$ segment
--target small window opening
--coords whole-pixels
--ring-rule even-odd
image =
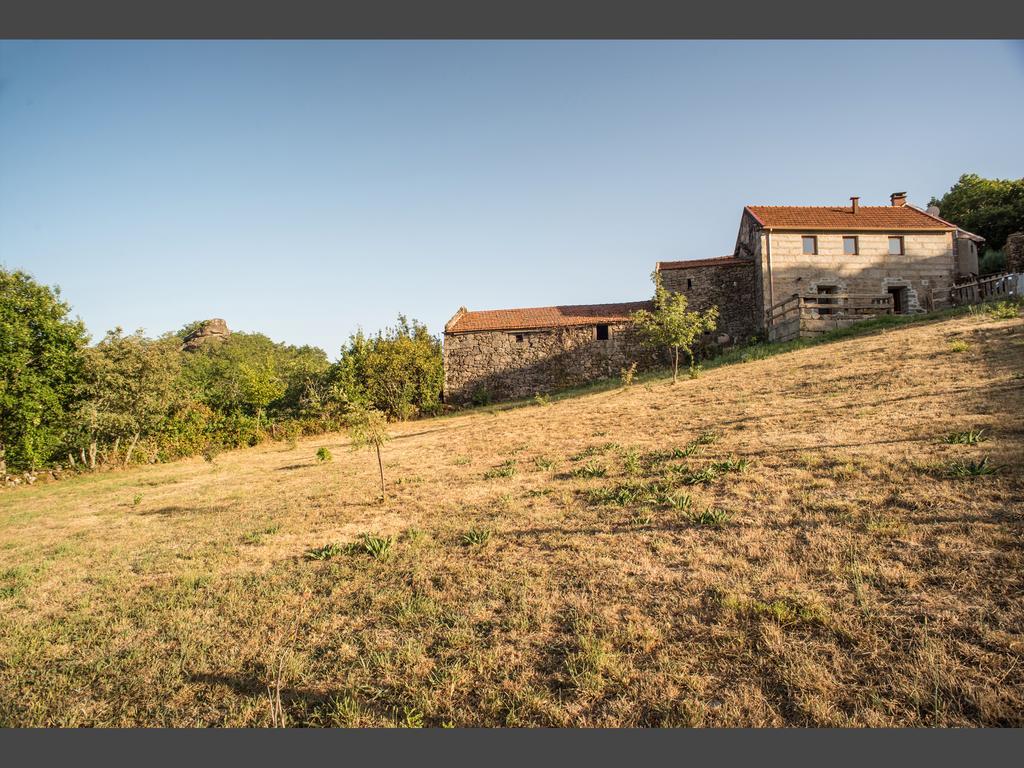
[[[515,342],[520,343],[524,342],[525,338],[525,334],[515,334]]]
[[[858,255],[858,238],[855,236],[843,236],[843,251],[845,255]]]
[[[802,251],[804,255],[816,255],[818,251],[817,248],[817,236],[802,236]]]
[[[692,280],[691,278],[687,278],[687,289],[693,288],[692,287]]]
[[[605,324],[601,324],[596,326],[596,336],[597,340],[607,340],[609,337],[609,326]]]

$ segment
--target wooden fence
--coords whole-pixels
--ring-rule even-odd
[[[865,294],[835,293],[833,294],[796,294],[774,305],[766,311],[766,321],[769,328],[796,318],[840,316],[855,319],[893,313],[893,297],[889,294]]]
[[[976,281],[960,285],[956,285],[951,288],[951,298],[954,304],[961,305],[979,303],[992,298],[1004,297],[1015,295],[1019,277],[1015,274],[1003,274],[975,280]]]

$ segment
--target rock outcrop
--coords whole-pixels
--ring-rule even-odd
[[[183,339],[182,351],[194,351],[204,344],[208,343],[213,340],[223,340],[230,336],[230,331],[224,319],[214,318],[205,321]]]

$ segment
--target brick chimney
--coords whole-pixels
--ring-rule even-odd
[[[895,192],[890,195],[891,203],[892,207],[902,207],[906,206],[906,202],[907,192]]]
[[[855,196],[851,196],[850,201],[851,199],[851,205],[852,213],[855,214],[857,213],[859,206],[859,197]]]

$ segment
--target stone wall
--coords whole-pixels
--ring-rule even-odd
[[[952,232],[904,233],[904,255],[892,256],[888,254],[888,233],[817,233],[819,251],[815,256],[802,254],[802,235],[815,233],[773,232],[771,238],[771,275],[776,303],[796,293],[815,293],[819,286],[835,286],[838,292],[869,294],[883,294],[890,287],[906,287],[907,313],[925,311],[931,298],[937,307],[947,303],[955,272]],[[843,235],[857,234],[859,254],[849,256],[843,253]]]
[[[470,403],[479,391],[492,401],[516,399],[579,385],[599,379],[619,376],[621,370],[636,361],[640,371],[664,364],[664,353],[644,349],[628,323],[610,324],[608,340],[597,340],[596,326],[571,326],[529,331],[488,331],[445,334],[443,351],[445,378],[445,401],[452,404]]]
[[[1005,255],[1005,271],[1011,273],[1024,273],[1024,233],[1018,232],[1008,236],[1007,241],[1004,247],[1003,251]]]
[[[729,338],[725,343],[744,343],[757,331],[755,312],[755,272],[753,262],[744,260],[738,263],[730,260],[723,264],[667,268],[660,271],[664,288],[686,295],[689,309],[701,311],[717,305],[719,312],[718,328],[713,337],[725,333]]]

